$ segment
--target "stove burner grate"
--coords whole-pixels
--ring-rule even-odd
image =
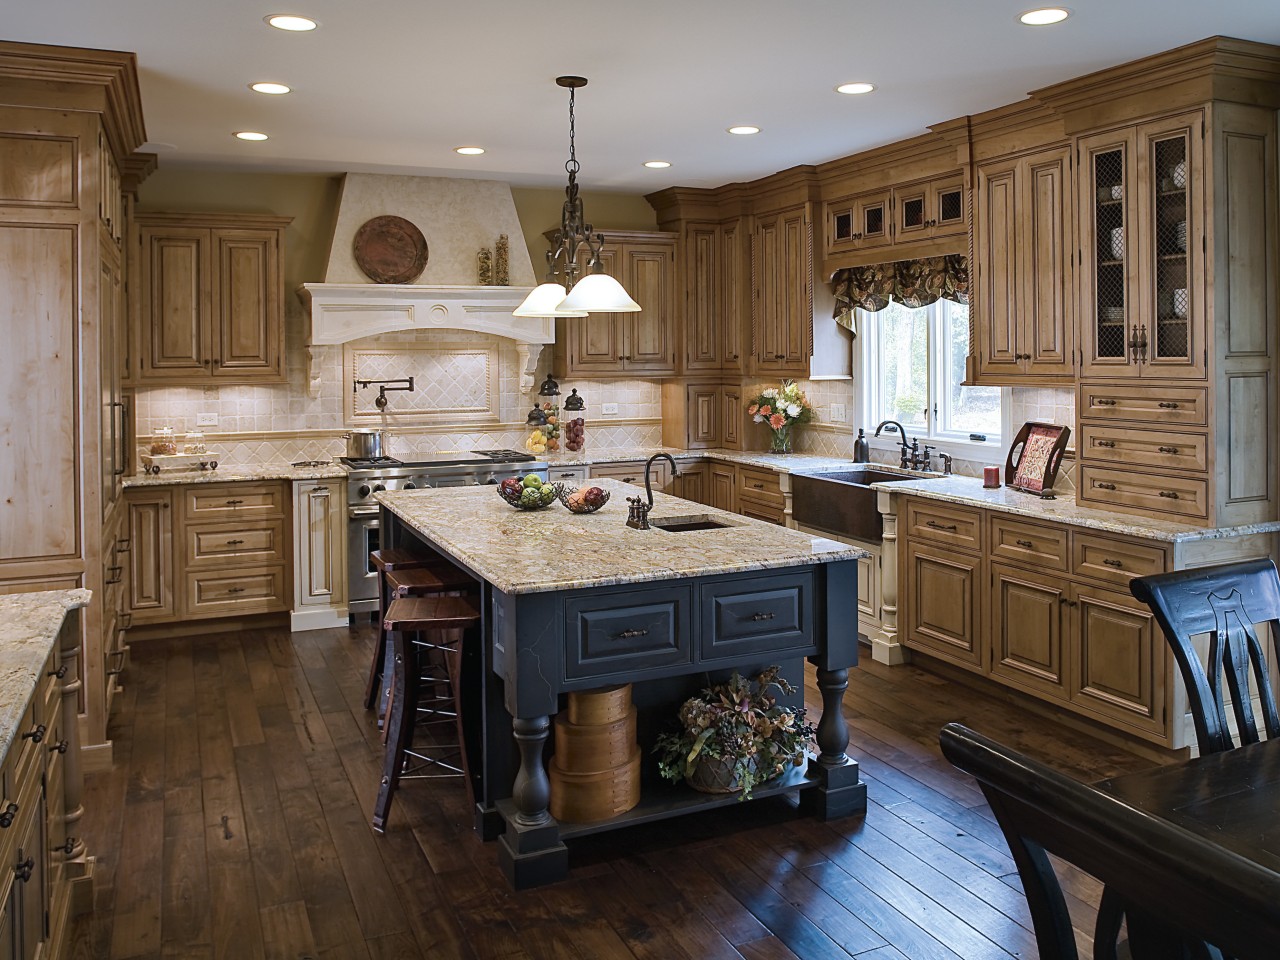
[[[331,466],[333,462],[331,458],[327,460],[303,460],[291,463],[291,467],[300,468]]]

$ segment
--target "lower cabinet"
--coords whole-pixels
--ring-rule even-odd
[[[904,577],[907,617],[906,637],[911,646],[971,669],[980,669],[982,656],[979,594],[975,586],[979,576],[980,559],[948,548],[909,540],[906,552],[906,569]]]
[[[1168,681],[1170,670],[1168,647],[1148,608],[1128,594],[1084,585],[1073,586],[1071,602],[1077,633],[1070,674],[1070,694],[1072,701],[1087,708],[1090,713],[1142,731],[1162,732],[1166,725]]]
[[[128,555],[128,609],[134,623],[164,622],[174,619],[175,608],[173,533],[174,529],[173,488],[146,488],[129,491],[126,496],[130,549]]]
[[[1070,630],[1070,585],[1059,575],[1048,575],[1001,564],[991,564],[991,581],[990,633],[991,641],[990,669],[993,676],[1035,693],[1064,699],[1068,696],[1063,661],[1064,634]]]
[[[345,623],[347,618],[346,563],[346,481],[336,479],[321,481],[294,481],[293,486],[293,539],[294,579],[292,624],[295,629]]]
[[[737,485],[737,473],[734,465],[713,461],[708,466],[707,504],[715,508],[735,513],[737,509],[736,489]]]
[[[708,475],[708,465],[704,463],[689,465],[682,465],[681,469],[672,486],[672,492],[677,496],[696,503],[709,504]]]

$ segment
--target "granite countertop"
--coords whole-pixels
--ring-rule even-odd
[[[764,452],[740,451],[717,448],[693,450],[678,448],[655,447],[638,449],[587,449],[578,453],[559,453],[543,457],[551,467],[585,465],[635,461],[644,461],[658,453],[669,453],[677,462],[693,460],[714,460],[769,469],[779,473],[815,473],[849,467],[852,461],[848,458],[835,458],[804,454],[773,455]]]
[[[234,465],[222,464],[214,471],[168,471],[150,475],[141,474],[124,478],[122,482],[125,488],[228,482],[277,480],[302,481],[345,478],[348,474],[347,467],[335,461],[327,465],[315,467],[294,467],[287,463],[273,463]]]
[[[19,732],[17,728],[40,680],[40,674],[58,636],[67,611],[87,606],[92,595],[86,588],[68,589],[0,595],[0,763],[6,758],[10,747]]]
[[[1041,520],[1063,523],[1122,535],[1175,543],[1228,538],[1280,531],[1280,521],[1225,527],[1209,527],[1115,513],[1079,505],[1073,496],[1064,495],[1054,500],[1045,500],[1034,494],[1025,493],[1005,487],[986,489],[979,478],[952,476],[933,479],[919,479],[872,484],[874,490],[892,493],[909,493],[914,496],[979,507]]]
[[[376,499],[405,522],[505,594],[522,594],[780,568],[860,558],[869,555],[859,548],[657,493],[651,517],[714,517],[729,525],[711,530],[675,533],[655,528],[644,532],[626,527],[627,497],[642,492],[638,487],[608,478],[595,483],[611,492],[611,501],[594,514],[573,515],[558,503],[539,511],[519,511],[505,503],[491,487],[442,488],[378,494]]]

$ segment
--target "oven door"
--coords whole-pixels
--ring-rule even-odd
[[[378,549],[380,544],[379,511],[376,507],[353,507],[348,509],[348,592],[350,613],[373,612],[378,610],[378,596],[377,575],[369,559],[370,553]]]

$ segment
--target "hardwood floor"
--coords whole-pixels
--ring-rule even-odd
[[[575,842],[570,880],[532,891],[513,893],[497,869],[494,849],[470,833],[460,782],[409,783],[398,792],[386,836],[373,834],[369,822],[381,765],[378,733],[360,703],[373,633],[367,628],[290,634],[280,629],[134,644],[112,730],[115,768],[87,778],[83,834],[98,863],[95,911],[76,922],[72,955],[77,958],[227,958],[231,960],[388,960],[392,958],[566,960],[857,957],[861,960],[971,960],[1037,956],[1027,911],[1006,846],[975,784],[940,758],[936,731],[956,719],[1088,781],[1147,766],[1150,762],[912,667],[887,668],[866,660],[851,676],[845,711],[872,800],[867,817],[823,823],[799,816],[787,799],[772,799]],[[1068,869],[1064,882],[1079,929],[1089,931],[1100,888],[1092,879]]]

